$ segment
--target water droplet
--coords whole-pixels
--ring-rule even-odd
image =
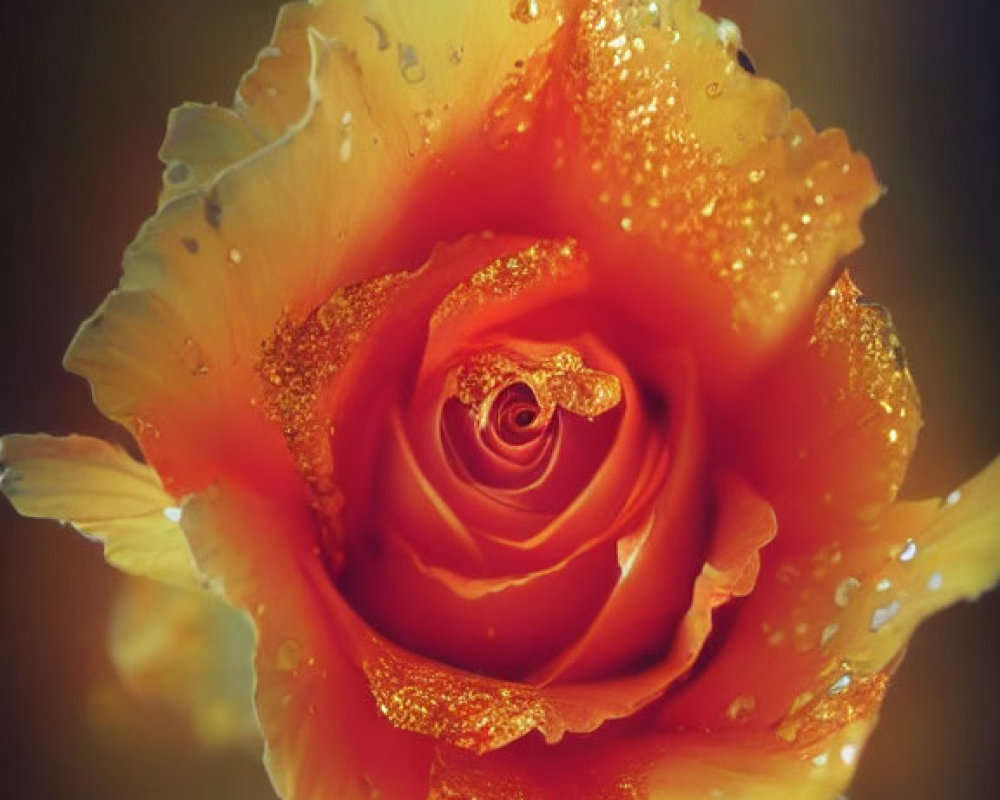
[[[705,86],[706,95],[711,99],[718,98],[722,92],[722,87],[719,81],[711,81]]]
[[[875,588],[876,592],[884,592],[890,589],[892,585],[891,581],[885,578],[883,578],[877,583]]]
[[[208,373],[209,370],[202,352],[197,343],[191,338],[187,338],[184,342],[184,360],[190,374],[196,376],[202,376]]]
[[[939,590],[943,584],[943,580],[942,576],[938,571],[929,575],[926,586],[928,590],[933,592]]]
[[[844,674],[835,681],[827,690],[828,694],[834,696],[842,694],[849,688],[852,682],[851,676],[847,674]]]
[[[726,712],[726,716],[733,721],[742,721],[747,719],[752,716],[756,708],[756,702],[754,697],[747,695],[742,695],[735,698],[729,705]]]
[[[955,505],[960,501],[962,497],[962,493],[960,489],[957,489],[948,494],[944,501],[944,504],[949,507]]]
[[[232,265],[237,266],[241,264],[243,259],[242,254],[237,248],[231,248],[228,254],[228,260]]]
[[[282,642],[277,648],[275,664],[278,670],[285,672],[292,672],[298,669],[302,655],[302,646],[297,640],[289,639]]]
[[[885,606],[878,607],[873,611],[870,623],[870,630],[875,633],[897,615],[901,607],[899,600],[894,600]]]
[[[190,177],[190,169],[186,164],[179,162],[175,162],[167,169],[166,178],[170,183],[178,184],[186,182]]]
[[[537,19],[541,12],[539,0],[514,0],[510,12],[511,18],[519,22],[526,23],[531,22]]]
[[[351,135],[349,134],[344,137],[339,148],[338,156],[341,163],[345,163],[350,160],[352,154],[353,144]]]
[[[400,43],[397,50],[397,58],[400,71],[405,81],[412,84],[418,83],[422,81],[426,78],[426,70],[419,58],[413,46]]]
[[[838,585],[835,591],[834,599],[836,604],[841,607],[846,607],[852,595],[857,592],[861,585],[859,580],[853,577],[848,577]]]
[[[346,110],[343,114],[340,121],[340,126],[343,132],[343,137],[339,149],[339,158],[342,163],[346,163],[351,158],[353,145],[352,133],[353,129],[353,115],[350,110]]]
[[[632,231],[633,227],[633,220],[629,217],[622,217],[620,221],[620,225],[623,230],[628,232]]]
[[[907,540],[907,541],[903,549],[898,556],[899,561],[906,563],[912,561],[915,557],[917,553],[917,544],[912,540]]]
[[[724,18],[720,18],[716,25],[716,35],[720,42],[725,46],[739,47],[742,41],[742,37],[739,27],[731,20]]]
[[[179,523],[181,520],[183,512],[181,507],[171,506],[163,509],[162,512],[164,518],[173,523]]]
[[[758,169],[752,170],[747,174],[749,179],[752,184],[757,184],[761,182],[766,175],[766,171],[762,169]]]
[[[836,634],[839,630],[840,626],[836,623],[831,623],[824,628],[821,634],[821,646],[825,646]]]
[[[824,766],[828,763],[829,753],[821,753],[814,757],[812,760],[813,765],[820,767]]]
[[[700,213],[704,217],[711,217],[715,213],[718,197],[713,197],[703,206]]]
[[[850,766],[855,762],[858,754],[858,746],[851,743],[847,743],[842,746],[840,750],[840,757],[844,764]]]

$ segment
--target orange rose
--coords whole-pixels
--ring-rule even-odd
[[[236,110],[189,106],[174,111],[161,154],[167,165],[159,209],[128,251],[122,283],[72,342],[66,365],[90,379],[99,408],[131,429],[150,467],[93,438],[5,437],[3,489],[23,514],[64,518],[103,543],[110,563],[175,587],[134,589],[114,652],[131,682],[195,706],[198,731],[210,741],[263,732],[274,787],[286,798],[481,798],[831,798],[847,783],[905,641],[921,618],[959,597],[980,593],[1000,576],[997,465],[943,501],[895,501],[920,422],[916,395],[886,312],[863,298],[836,260],[859,244],[858,216],[879,194],[869,166],[836,131],[817,134],[774,84],[753,75],[734,26],[701,15],[694,0],[482,3],[442,0],[417,13],[405,3],[345,2],[285,7],[273,42],[241,84]],[[256,636],[256,719],[248,714],[244,687],[220,682],[211,658],[245,654],[243,621],[213,603],[212,590],[251,615]],[[158,670],[178,637],[210,659],[188,658],[181,672]]]

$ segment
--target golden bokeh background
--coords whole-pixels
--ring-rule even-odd
[[[1000,14],[988,0],[949,3],[918,0],[702,0],[708,10],[738,21],[759,72],[781,83],[819,126],[841,125],[871,158],[889,193],[866,219],[867,247],[848,261],[864,291],[891,307],[922,392],[927,425],[906,492],[913,496],[946,492],[1000,451],[998,357],[1000,278],[994,266],[1000,225],[997,84],[1000,79]],[[85,383],[61,372],[60,357],[76,327],[117,281],[121,251],[153,207],[160,175],[155,156],[168,109],[186,99],[229,104],[238,77],[270,35],[277,0],[101,0],[11,1],[5,7],[0,43],[4,61],[1,129],[4,135],[2,270],[0,431],[118,433],[92,409]],[[182,723],[161,709],[133,704],[116,682],[105,651],[107,618],[115,580],[96,547],[53,524],[20,520],[3,506],[0,513],[0,740],[5,759],[0,796],[17,799],[261,800],[272,797],[255,754],[242,752],[204,753],[187,740]],[[928,622],[917,635],[887,701],[882,724],[865,754],[850,800],[991,800],[1000,794],[1000,592],[975,605],[961,605]]]

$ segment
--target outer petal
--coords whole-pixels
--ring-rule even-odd
[[[85,536],[102,542],[106,559],[112,565],[131,574],[150,577],[178,586],[192,588],[200,585],[200,578],[186,540],[177,521],[180,515],[175,499],[165,492],[155,470],[131,458],[127,453],[103,441],[83,436],[55,437],[44,435],[9,435],[0,439],[0,460],[3,466],[0,488],[18,511],[25,516],[51,518],[70,523]]]
[[[253,631],[245,616],[208,592],[184,590],[145,580],[130,580],[124,583],[116,600],[110,634],[111,656],[119,673],[130,690],[159,699],[176,708],[190,718],[195,736],[203,743],[210,746],[257,742],[260,735],[252,702],[254,678],[252,667]]]
[[[663,734],[622,729],[604,738],[601,733],[554,748],[527,742],[505,750],[473,758],[455,750],[440,748],[436,754],[429,800],[510,800],[566,800],[702,800],[716,798],[739,800],[772,800],[785,797],[795,800],[833,800],[849,774],[856,751],[846,750],[846,761],[839,757],[824,771],[809,761],[770,746],[748,743],[733,735],[689,733]],[[856,738],[860,736],[860,723],[847,732]]]
[[[982,475],[941,503],[933,501],[895,506],[877,521],[854,533],[852,548],[843,547],[835,531],[820,524],[815,530],[817,543],[795,554],[773,552],[752,595],[713,661],[663,709],[663,723],[670,726],[738,732],[744,742],[783,748],[815,763],[819,780],[835,769],[843,786],[850,777],[842,762],[854,764],[905,644],[920,620],[960,598],[972,598],[1000,581],[1000,462],[994,462]]]
[[[297,800],[367,800],[379,796],[399,800],[425,800],[431,740],[396,728],[378,713],[360,662],[349,657],[355,652],[355,632],[332,614],[323,597],[330,589],[328,575],[311,545],[313,520],[308,505],[274,497],[267,500],[230,483],[193,498],[185,508],[183,523],[201,567],[210,575],[221,580],[228,601],[251,612],[257,633],[256,672],[257,676],[256,705],[266,746],[265,761],[279,795]]]
[[[168,187],[161,210],[147,223],[127,253],[121,286],[79,333],[67,355],[66,366],[91,380],[97,404],[106,414],[129,425],[172,489],[188,490],[205,484],[235,450],[260,463],[280,463],[280,443],[248,405],[256,387],[253,367],[260,346],[284,312],[303,317],[340,286],[421,263],[434,241],[452,234],[436,224],[413,224],[441,212],[431,196],[416,197],[415,186],[457,142],[475,138],[517,60],[526,58],[555,28],[551,21],[528,26],[515,22],[501,5],[480,6],[452,0],[412,13],[389,4],[354,1],[290,7],[282,16],[274,47],[241,86],[240,121],[217,109],[184,110],[175,114],[163,155],[186,166],[190,187],[175,192]],[[220,426],[205,419],[232,422]]]
[[[734,402],[728,412],[733,430],[723,434],[743,460],[746,474],[753,474],[776,506],[788,535],[813,535],[809,529],[817,516],[838,515],[847,526],[858,520],[874,520],[896,498],[922,422],[919,399],[887,311],[865,299],[845,272],[823,299],[809,328],[800,332],[771,367],[762,372]]]
[[[559,153],[556,185],[561,192],[553,211],[570,230],[582,229],[581,241],[604,271],[602,286],[609,301],[654,329],[657,341],[688,340],[695,344],[710,387],[738,382],[789,331],[826,285],[838,258],[861,243],[857,219],[880,193],[865,159],[852,153],[841,131],[815,132],[801,112],[789,110],[787,97],[777,85],[743,71],[738,62],[739,35],[732,23],[721,25],[698,11],[698,0],[668,0],[658,3],[593,0],[581,16],[574,50],[564,55],[570,62],[567,103],[578,118],[578,128],[564,132]],[[622,266],[628,265],[629,280],[621,280]]]
[[[451,668],[409,653],[375,635],[347,605],[332,585],[319,553],[311,547],[312,525],[308,505],[261,498],[236,485],[224,484],[188,502],[182,519],[201,567],[213,578],[220,578],[229,601],[252,612],[258,635],[256,704],[267,747],[266,759],[278,791],[297,800],[334,797],[351,800],[381,795],[394,800],[425,800],[433,750],[439,740],[476,753],[499,749],[537,729],[550,741],[558,741],[567,730],[591,730],[595,725],[586,706],[549,697],[535,687],[487,678]],[[393,762],[387,765],[386,752],[393,752]]]
[[[1000,531],[997,494],[999,469],[995,463],[966,488],[942,502],[893,503],[920,420],[916,396],[885,313],[864,301],[845,275],[822,303],[814,325],[735,405],[742,413],[736,447],[754,461],[744,469],[757,476],[779,515],[780,535],[765,554],[758,586],[734,620],[714,656],[662,710],[665,725],[740,732],[746,742],[779,743],[827,771],[844,754],[854,759],[873,720],[903,647],[919,620],[961,596],[972,596],[994,584],[1000,576]],[[756,431],[760,424],[776,434],[744,436],[747,428]],[[845,738],[844,731],[857,722],[857,735]]]

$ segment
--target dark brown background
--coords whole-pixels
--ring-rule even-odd
[[[996,244],[1000,225],[997,92],[1000,27],[994,4],[985,0],[703,0],[708,9],[738,20],[760,72],[781,82],[820,126],[841,125],[872,158],[889,193],[866,219],[867,247],[850,262],[865,291],[891,306],[921,387],[927,424],[908,490],[914,495],[947,491],[1000,450]],[[276,0],[113,0],[6,2],[0,27],[3,178],[2,289],[0,431],[111,432],[90,406],[86,386],[60,371],[60,356],[76,326],[117,280],[120,251],[152,209],[160,175],[155,156],[167,109],[186,99],[229,103],[238,77],[270,33]],[[0,739],[4,760],[0,796],[15,798],[247,799],[268,798],[260,767],[247,753],[202,754],[185,741],[179,722],[147,708],[137,714],[115,683],[103,647],[113,577],[94,547],[54,525],[21,521],[3,507],[0,511]],[[975,606],[964,605],[942,614],[920,630],[888,699],[882,724],[865,755],[851,800],[991,800],[1000,793],[1000,592]]]

